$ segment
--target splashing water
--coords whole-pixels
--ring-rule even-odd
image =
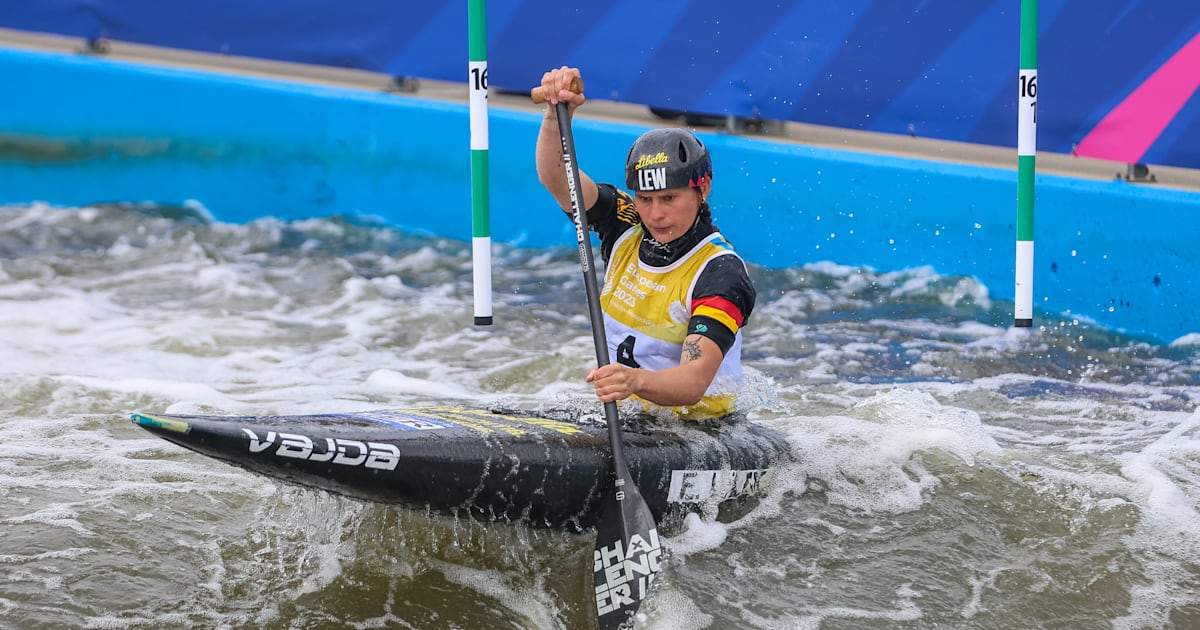
[[[589,405],[586,371],[594,360],[580,277],[571,244],[547,251],[496,246],[494,327],[473,327],[469,244],[411,235],[365,221],[339,217],[288,223],[264,219],[245,225],[214,224],[201,209],[117,205],[64,211],[40,206],[0,209],[0,625],[95,627],[453,627],[578,628],[592,623],[589,536],[464,521],[287,487],[177,448],[130,425],[128,412],[309,413],[449,402]],[[1200,346],[1189,336],[1164,347],[1045,313],[1032,330],[1006,329],[1012,305],[992,299],[978,281],[917,269],[886,272],[821,263],[783,270],[751,269],[761,297],[744,333],[748,382],[740,401],[753,419],[785,432],[799,458],[751,513],[731,523],[694,516],[668,543],[669,565],[658,593],[643,606],[638,625],[648,628],[1053,627],[1179,628],[1200,626]]]

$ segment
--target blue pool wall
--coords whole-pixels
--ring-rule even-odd
[[[199,203],[219,221],[244,222],[265,216],[292,219],[346,214],[378,217],[400,228],[468,241],[471,237],[469,111],[466,103],[113,60],[94,56],[0,48],[0,80],[8,88],[0,116],[0,204],[46,203],[67,208],[102,202]],[[1012,170],[825,148],[722,133],[700,133],[715,158],[713,204],[718,225],[749,262],[775,269],[825,261],[886,271],[927,266],[944,275],[976,276],[996,300],[1013,299],[1017,176]],[[1041,174],[1036,181],[1034,306],[1045,312],[1068,315],[1165,342],[1200,331],[1200,285],[1192,280],[1200,248],[1200,193],[1179,189]],[[541,116],[536,112],[492,107],[489,113],[490,224],[493,241],[536,248],[574,243],[573,229],[537,182],[532,153]],[[589,118],[580,113],[574,128],[581,166],[596,180],[622,183],[624,157],[632,140],[648,127]]]

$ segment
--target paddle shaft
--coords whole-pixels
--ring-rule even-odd
[[[598,620],[601,630],[624,627],[634,615],[662,568],[662,547],[654,517],[629,472],[624,451],[618,410],[615,401],[604,404],[614,475],[613,486],[605,498],[595,544],[593,585],[595,589]],[[597,362],[601,368],[610,362],[586,215],[582,200],[582,188],[567,102],[560,102],[555,105],[572,214],[574,221]]]
[[[586,214],[582,201],[582,186],[579,173],[568,106],[565,102],[558,102],[556,109],[564,166],[566,172],[573,220],[575,224],[579,257],[584,279],[585,289],[595,351],[598,366],[604,366],[610,363],[598,288]],[[618,410],[615,402],[607,402],[604,407],[615,470],[619,479],[629,478],[621,436]]]

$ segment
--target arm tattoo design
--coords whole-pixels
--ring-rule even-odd
[[[686,340],[683,345],[683,350],[687,357],[688,362],[694,361],[700,358],[701,354],[700,346],[696,340]]]

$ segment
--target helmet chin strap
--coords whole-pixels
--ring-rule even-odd
[[[669,250],[669,245],[658,240],[651,235],[648,230],[644,241],[656,249],[665,250]]]

